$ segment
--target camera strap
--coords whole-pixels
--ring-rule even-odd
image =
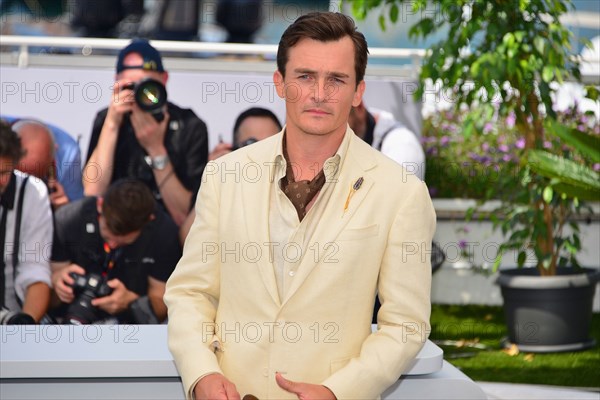
[[[4,308],[5,302],[5,271],[4,250],[2,256],[0,263],[0,308]],[[3,250],[5,247],[6,220],[8,211],[6,207],[2,207],[2,214],[0,218],[0,244]]]

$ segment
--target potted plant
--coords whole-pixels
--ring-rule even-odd
[[[575,151],[558,149],[559,154],[549,155],[546,144],[554,131],[563,141],[574,133],[561,125],[552,102],[557,86],[566,79],[581,80],[580,61],[571,54],[572,35],[559,19],[572,7],[569,0],[486,1],[454,0],[409,1],[405,0],[372,0],[351,2],[353,13],[361,19],[374,9],[378,9],[380,25],[385,29],[387,18],[393,23],[399,21],[402,11],[421,16],[409,31],[410,37],[426,38],[443,33],[445,39],[429,48],[420,72],[422,84],[416,96],[422,96],[436,87],[452,98],[454,111],[463,115],[462,133],[466,138],[482,133],[487,122],[514,116],[515,131],[523,148],[518,161],[517,185],[508,190],[496,188],[488,194],[502,201],[500,208],[489,215],[496,227],[502,230],[506,239],[500,246],[494,265],[498,268],[506,251],[517,250],[516,268],[531,264],[537,268],[518,268],[500,271],[499,283],[503,293],[510,340],[526,351],[560,351],[590,347],[593,343],[588,338],[594,289],[599,277],[598,271],[580,268],[575,257],[580,249],[577,223],[571,217],[581,211],[584,193],[597,200],[599,188],[588,183],[599,180],[597,172],[583,167],[592,155],[579,144],[574,144]],[[594,87],[587,87],[587,96],[597,102],[598,92]],[[554,314],[554,305],[565,315]],[[593,135],[582,141],[588,144]],[[549,163],[558,168],[549,170]]]

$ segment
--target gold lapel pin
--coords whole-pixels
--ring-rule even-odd
[[[350,201],[355,192],[359,190],[363,183],[365,178],[361,177],[357,179],[357,180],[350,188],[350,190],[347,197],[344,208],[344,212],[346,212],[349,206]]]

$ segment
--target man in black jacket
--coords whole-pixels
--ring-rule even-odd
[[[124,179],[113,183],[108,189],[104,197],[87,197],[61,207],[55,215],[54,245],[52,251],[52,283],[57,296],[65,304],[51,312],[58,322],[91,323],[104,320],[109,321],[115,320],[122,323],[158,323],[166,318],[167,310],[162,298],[165,290],[165,283],[182,254],[177,235],[177,228],[171,219],[162,210],[158,209],[152,195],[146,185],[138,181]]]
[[[205,123],[189,109],[183,109],[169,102],[160,111],[159,115],[144,111],[136,101],[131,84],[150,78],[166,85],[168,74],[163,67],[160,53],[146,41],[137,39],[133,41],[119,53],[116,68],[116,81],[109,107],[98,113],[95,120],[83,176],[84,190],[87,196],[101,196],[111,182],[121,178],[137,178],[149,186],[158,202],[170,215],[177,225],[181,224],[190,211],[193,196],[200,186],[202,173],[208,158],[208,137]]]

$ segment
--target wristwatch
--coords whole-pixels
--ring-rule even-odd
[[[145,156],[144,159],[146,162],[151,168],[159,170],[163,170],[167,165],[169,161],[169,157],[165,153],[165,155],[156,156],[156,157]]]

